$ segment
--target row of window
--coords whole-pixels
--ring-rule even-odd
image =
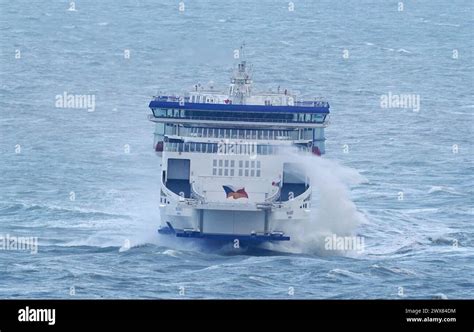
[[[195,95],[191,95],[193,96],[189,97],[188,101],[192,103],[218,103],[219,99],[217,97],[213,96]]]
[[[213,120],[244,121],[269,122],[299,122],[320,123],[324,122],[327,114],[321,113],[298,113],[294,112],[290,113],[262,112],[261,113],[255,112],[216,111],[191,110],[154,108],[152,110],[155,117],[160,117],[183,118],[189,119],[204,120],[208,119]]]
[[[214,159],[213,162],[212,175],[217,176],[228,176],[251,177],[261,177],[261,162],[257,160],[238,160],[218,159]]]
[[[165,142],[164,149],[165,151],[174,152],[188,152],[213,153],[223,155],[247,155],[251,156],[260,155],[268,155],[277,154],[282,152],[286,152],[288,148],[294,148],[300,150],[307,151],[311,148],[306,145],[294,145],[287,148],[282,146],[272,145],[242,144],[226,143],[222,144],[214,143],[197,143],[193,142],[187,143],[169,142]]]
[[[252,139],[285,140],[297,140],[301,139],[306,140],[319,139],[324,138],[324,128],[309,128],[293,130],[252,129],[220,128],[198,127],[186,127],[170,124],[165,125],[161,123],[157,123],[155,134],[160,136],[167,135],[188,136],[192,137],[213,138],[236,139]]]

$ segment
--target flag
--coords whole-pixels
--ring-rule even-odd
[[[237,199],[242,198],[248,198],[248,194],[246,193],[245,188],[238,188],[231,186],[223,186],[223,188],[226,194],[226,197],[229,198]]]

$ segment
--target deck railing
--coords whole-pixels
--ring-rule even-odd
[[[200,103],[198,102],[192,102],[190,97],[188,96],[167,96],[161,95],[159,96],[153,96],[153,100],[155,101],[162,102],[174,102],[195,103]],[[294,106],[305,107],[322,107],[326,108],[329,107],[329,103],[327,101],[321,100],[300,100],[294,102]],[[209,103],[212,104],[217,104],[215,103]]]
[[[155,118],[160,119],[165,119],[188,120],[199,120],[218,121],[241,122],[263,122],[280,123],[291,124],[291,123],[324,124],[327,117],[326,113],[319,119],[306,121],[306,120],[283,119],[273,118],[269,117],[269,118],[242,117],[234,118],[236,117],[202,116],[168,116],[154,115]]]
[[[190,142],[186,143],[172,142],[165,142],[164,149],[165,152],[194,153],[209,153],[227,155],[231,154],[236,155],[272,155],[286,152],[290,149],[297,151],[307,152],[312,150],[308,147],[304,146],[289,146],[267,145],[261,145],[252,143],[248,144],[222,143],[224,146],[220,146],[219,143],[204,143]]]

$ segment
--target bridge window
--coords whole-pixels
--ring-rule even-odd
[[[152,110],[155,117],[162,117],[166,116],[167,109],[161,109],[163,108],[157,109],[158,108],[153,108]]]
[[[312,121],[315,122],[323,122],[325,118],[325,114],[313,114],[312,117]]]

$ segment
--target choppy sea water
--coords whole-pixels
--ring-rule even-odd
[[[73,11],[69,1],[0,1],[0,235],[38,237],[38,254],[17,250],[0,250],[0,298],[225,298],[474,298],[473,137],[473,1],[405,1],[401,12],[397,3],[371,0],[323,1],[294,1],[294,11],[290,11],[286,1],[186,1],[183,13],[174,1],[77,1]],[[158,91],[180,92],[198,82],[225,85],[228,81],[233,51],[245,40],[248,59],[254,64],[254,80],[260,88],[292,87],[305,96],[324,96],[331,102],[332,122],[327,131],[327,158],[359,172],[366,180],[350,186],[350,198],[364,218],[354,233],[366,239],[364,252],[329,256],[313,247],[300,252],[273,250],[229,251],[208,249],[158,238],[158,160],[152,149],[153,125],[146,120],[148,99]],[[97,100],[95,110],[56,108],[55,97],[62,94],[93,94]],[[391,93],[420,95],[420,110],[380,107],[381,96]],[[323,223],[330,224],[333,210],[325,211]]]

